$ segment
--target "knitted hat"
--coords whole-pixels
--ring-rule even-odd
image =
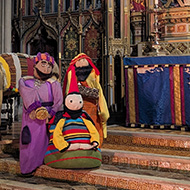
[[[48,54],[47,52],[43,53],[39,52],[35,58],[34,56],[34,62],[37,63],[38,61],[45,60],[49,62],[53,65],[54,65],[54,61],[55,62],[53,57]]]
[[[68,94],[75,93],[79,93],[78,85],[77,82],[75,72],[75,70],[73,66],[71,69],[72,70],[71,83],[70,87],[69,88]]]

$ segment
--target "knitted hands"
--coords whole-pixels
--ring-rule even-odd
[[[97,149],[95,148],[99,145],[98,144],[97,142],[93,142],[92,146],[91,144],[85,144],[79,143],[71,144],[69,148],[67,149],[68,151],[71,150],[84,150]]]

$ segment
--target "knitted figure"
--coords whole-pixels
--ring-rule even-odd
[[[52,77],[52,71],[55,63],[53,58],[47,53],[38,53],[34,60],[35,63],[34,68],[34,76],[30,76],[22,77],[19,81],[19,91],[23,101],[22,125],[20,139],[20,163],[21,173],[29,175],[38,167],[43,164],[44,157],[49,141],[49,137],[47,132],[47,128],[46,124],[51,117],[55,115],[56,112],[62,109],[63,97],[62,93],[62,89],[60,83]]]
[[[79,90],[82,95],[84,101],[84,105],[83,109],[89,114],[95,124],[95,126],[99,133],[100,137],[100,146],[102,145],[103,141],[103,139],[107,137],[107,128],[106,124],[109,117],[109,112],[107,106],[107,105],[101,86],[99,82],[99,77],[100,73],[96,67],[92,62],[91,58],[86,55],[87,54],[82,53],[78,55],[71,61],[71,62],[69,67],[66,73],[63,86],[63,95],[68,94],[69,89],[72,84],[70,79],[73,79],[77,81]]]
[[[73,84],[70,89],[69,94],[65,97],[64,106],[64,112],[58,112],[55,117],[53,117],[49,123],[50,141],[45,156],[44,163],[49,166],[55,168],[68,168],[72,169],[77,168],[77,169],[86,168],[93,168],[101,166],[101,155],[99,147],[100,142],[99,139],[99,134],[95,127],[93,122],[87,113],[82,110],[83,106],[83,100],[81,94],[77,91],[72,91],[72,87],[77,87]]]

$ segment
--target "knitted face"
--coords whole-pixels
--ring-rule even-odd
[[[86,60],[88,59],[83,58],[79,60],[75,63],[76,67],[84,67],[89,65],[88,61]]]
[[[41,61],[37,62],[34,68],[34,76],[39,79],[44,80],[46,80],[51,77],[53,68],[52,64],[45,60],[39,60]]]
[[[78,81],[85,81],[91,72],[92,71],[92,67],[87,60],[88,59],[83,58],[79,60],[75,63],[76,70],[75,68],[76,75],[78,79]]]
[[[41,60],[35,65],[35,69],[36,68],[40,71],[45,74],[50,74],[51,73],[53,68],[52,65],[52,64],[45,60]]]
[[[70,110],[77,111],[75,110],[80,110],[83,106],[83,100],[81,94],[79,94],[71,93],[70,95],[69,93],[65,99],[65,106]]]

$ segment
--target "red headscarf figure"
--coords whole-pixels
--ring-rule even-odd
[[[103,141],[103,139],[107,137],[107,128],[106,123],[109,117],[109,112],[107,106],[107,105],[101,86],[99,82],[100,73],[96,66],[93,63],[90,57],[83,53],[82,53],[78,55],[73,59],[72,59],[69,67],[66,73],[63,86],[63,95],[67,95],[71,87],[72,88],[79,88],[79,91],[82,95],[84,102],[83,110],[85,110],[90,116],[94,122],[95,126],[98,131],[100,135],[100,145],[102,145]],[[98,95],[98,97],[94,97],[93,92],[96,92]],[[83,91],[80,90],[83,89]]]

